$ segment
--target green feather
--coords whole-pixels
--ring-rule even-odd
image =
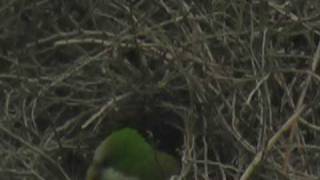
[[[178,163],[174,157],[166,153],[154,150],[137,131],[129,128],[125,128],[118,131],[114,132],[103,141],[96,150],[92,163],[87,172],[87,180],[161,180],[165,180],[178,171]]]

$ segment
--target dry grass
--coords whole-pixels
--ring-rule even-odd
[[[179,146],[182,168],[178,179],[236,179],[247,180],[318,179],[320,166],[319,145],[320,122],[318,116],[320,112],[319,76],[318,63],[320,56],[320,1],[274,1],[216,0],[212,1],[166,0],[107,1],[97,0],[60,1],[38,0],[12,0],[0,2],[0,40],[1,44],[0,59],[0,177],[4,180],[82,179],[94,149],[101,139],[113,129],[125,126],[132,126],[146,130],[172,124],[183,136],[183,143],[173,141],[169,146]]]

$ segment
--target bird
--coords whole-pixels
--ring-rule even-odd
[[[151,146],[137,130],[130,128],[124,128],[113,132],[104,140],[100,144],[95,151],[93,159],[87,171],[87,175],[86,180],[168,180],[173,175],[177,174],[179,170],[179,163],[175,157],[165,152],[160,151]]]

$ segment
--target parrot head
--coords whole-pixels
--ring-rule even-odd
[[[125,128],[114,132],[105,139],[98,147],[95,152],[93,160],[87,172],[87,180],[167,180],[174,174],[178,173],[179,167],[178,161],[172,156],[164,152],[159,151],[155,149],[149,144],[145,140],[136,130],[129,128]]]

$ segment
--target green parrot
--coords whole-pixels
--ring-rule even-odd
[[[172,156],[166,153],[156,150],[150,145],[144,139],[135,129],[125,128],[112,133],[98,147],[95,152],[93,160],[87,172],[87,180],[167,180],[174,174],[178,173],[179,165],[176,159]]]

